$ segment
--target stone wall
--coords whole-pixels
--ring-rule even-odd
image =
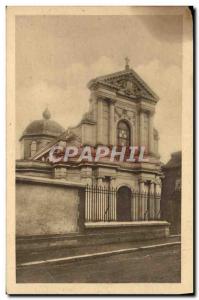
[[[79,185],[65,182],[65,184],[59,180],[53,180],[41,178],[31,178],[19,176],[18,175],[16,185],[16,232],[17,236],[63,234],[73,232],[77,232],[81,229],[81,207],[84,201],[84,190],[83,185]]]
[[[18,238],[16,246],[17,251],[17,255],[27,255],[27,252],[35,250],[38,251],[44,249],[59,249],[59,247],[82,247],[93,245],[108,244],[112,243],[131,242],[140,241],[153,239],[160,239],[165,238],[169,236],[169,223],[162,221],[150,222],[134,222],[134,224],[129,224],[126,222],[123,224],[114,224],[110,222],[102,224],[92,223],[86,223],[84,232],[80,234],[76,235],[60,235],[45,237],[37,237],[37,236],[29,238]]]

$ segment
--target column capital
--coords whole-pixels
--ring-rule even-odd
[[[116,103],[116,99],[112,98],[113,97],[103,96],[99,96],[97,99],[101,100],[99,101],[104,101],[110,104],[110,105],[114,105]]]
[[[110,99],[107,99],[110,104],[110,105],[114,105],[116,102],[116,100],[112,98],[108,98]]]
[[[105,100],[105,98],[101,96],[98,96],[97,99],[98,102],[101,102]]]
[[[149,107],[139,107],[138,111],[141,115],[141,113],[146,113],[148,115],[153,116],[155,114],[155,110],[153,109],[147,108]]]
[[[100,175],[95,178],[100,179],[104,179],[106,177],[102,175],[100,177]]]
[[[145,178],[139,178],[138,181],[140,183],[146,183],[146,184],[151,180],[149,180]]]
[[[155,112],[156,111],[151,111],[150,109],[149,114],[150,116],[154,116]]]
[[[138,183],[140,184],[141,183],[145,183],[145,180],[143,179],[138,179]]]
[[[155,179],[141,178],[139,178],[138,181],[140,183],[148,183],[152,184],[156,183]]]

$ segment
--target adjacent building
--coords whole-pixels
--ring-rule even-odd
[[[170,229],[172,233],[180,233],[181,231],[181,151],[179,151],[171,154],[171,158],[170,159],[162,168],[164,175],[162,189],[161,210],[163,218],[169,222],[171,224]]]

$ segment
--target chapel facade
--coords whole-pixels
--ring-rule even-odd
[[[31,157],[31,161],[47,161],[49,150],[54,144],[66,145],[70,144],[79,145],[89,145],[96,148],[98,145],[117,146],[124,145],[145,146],[148,162],[139,163],[115,162],[115,164],[104,161],[103,164],[95,164],[89,163],[85,164],[77,164],[75,169],[74,165],[60,163],[51,167],[54,171],[52,175],[56,178],[66,178],[64,179],[79,181],[90,184],[94,183],[101,184],[111,180],[111,184],[115,187],[125,184],[132,188],[137,189],[146,190],[150,187],[151,191],[156,191],[160,192],[161,186],[161,172],[158,148],[159,133],[154,127],[153,123],[156,105],[159,100],[157,96],[135,72],[126,65],[125,70],[91,80],[87,85],[91,92],[89,101],[90,105],[89,111],[84,115],[81,121],[77,126],[68,128],[63,134],[62,128],[57,128],[60,135],[45,147],[38,148],[37,153]],[[45,127],[48,128],[48,123]]]
[[[152,217],[156,214],[156,219],[160,219],[160,197],[148,206],[146,197],[142,199],[138,197],[136,201],[131,196],[133,191],[149,194],[161,194],[161,181],[162,175],[160,159],[158,151],[158,143],[159,137],[157,129],[154,128],[154,115],[159,98],[134,70],[130,68],[127,61],[125,69],[121,71],[93,79],[87,84],[90,91],[89,110],[82,118],[79,124],[64,131],[60,125],[51,120],[49,111],[44,112],[42,121],[35,121],[27,127],[20,140],[24,145],[21,159],[16,162],[16,173],[20,181],[25,180],[37,180],[41,182],[45,180],[53,180],[53,185],[56,182],[73,182],[77,184],[101,186],[118,190],[117,194],[121,199],[120,203],[124,206],[125,197],[129,203],[126,211],[127,221],[142,221],[146,220],[146,211],[149,210]],[[79,147],[90,145],[95,149],[100,145],[113,146],[144,146],[146,150],[147,162],[130,162],[117,160],[112,162],[107,158],[97,162],[84,161],[80,162],[71,158],[66,162],[61,161],[53,164],[49,161],[49,153],[54,145],[60,145],[64,147],[68,145],[73,145]],[[113,219],[117,221],[117,213]],[[130,214],[127,213],[129,209]]]

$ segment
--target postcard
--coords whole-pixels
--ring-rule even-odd
[[[6,10],[7,16],[7,180],[7,294],[104,294],[108,295],[143,294],[192,294],[194,285],[193,268],[193,117],[193,8],[178,6],[174,7],[98,6],[73,7],[61,6],[32,7],[8,6]]]

